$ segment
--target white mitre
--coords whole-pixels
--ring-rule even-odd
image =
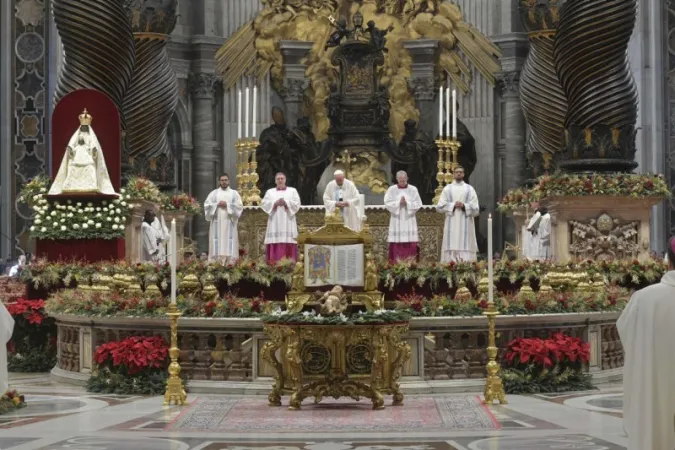
[[[116,195],[110,179],[101,146],[91,125],[92,117],[85,109],[79,117],[80,125],[70,139],[59,169],[52,185],[49,191],[49,195],[56,195],[72,193],[97,193],[109,195]],[[87,165],[77,160],[78,152],[89,151],[89,155],[79,155],[85,159],[89,156],[94,160]],[[92,164],[96,170],[92,173],[84,168]],[[84,144],[79,144],[80,138],[84,138]],[[69,189],[73,185],[77,185],[77,189]],[[86,145],[87,150],[78,149]],[[73,181],[73,177],[78,178]],[[88,128],[85,132],[84,127]]]

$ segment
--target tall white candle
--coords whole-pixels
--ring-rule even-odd
[[[252,128],[252,136],[255,140],[257,136],[256,132],[257,110],[257,86],[254,86],[253,91],[253,107]]]
[[[443,97],[443,89],[442,84],[439,88],[439,97],[438,95],[439,103],[439,113],[438,117],[439,125],[439,139],[442,139],[443,135],[443,102],[444,104]]]
[[[446,86],[446,118],[445,135],[446,139],[450,139],[450,88]]]
[[[177,280],[176,272],[177,260],[176,248],[177,250],[176,239],[176,220],[172,219],[171,225],[170,236],[170,255],[171,277],[171,303],[174,304],[176,303]]]
[[[237,135],[238,139],[242,139],[242,93],[241,89],[239,89],[238,94],[238,100],[237,127]]]
[[[249,137],[249,123],[250,117],[249,113],[250,101],[250,89],[247,87],[245,91],[245,120],[244,137],[247,138]]]
[[[494,291],[493,293],[494,287],[493,262],[493,246],[492,223],[491,213],[488,218],[488,251],[487,249],[488,255],[488,302],[493,304],[494,300]]]
[[[457,103],[456,98],[456,90],[452,89],[452,136],[453,140],[456,140],[457,136],[457,111],[456,107]]]

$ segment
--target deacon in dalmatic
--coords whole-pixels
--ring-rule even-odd
[[[0,391],[3,394],[8,391],[9,385],[7,355],[7,344],[12,336],[15,321],[2,302],[0,300]]]
[[[204,203],[205,219],[210,222],[209,233],[209,245],[208,258],[212,261],[219,261],[225,264],[230,264],[236,261],[239,255],[238,222],[243,210],[243,204],[240,194],[229,186],[229,174],[222,174],[219,179],[219,187],[210,193]]]
[[[667,271],[658,284],[654,284],[634,293],[616,324],[625,355],[625,361],[623,367],[623,418],[624,428],[628,436],[628,450],[671,450],[675,448],[675,386],[673,382],[673,369],[675,365],[675,354],[673,343],[675,339],[675,328],[673,324],[675,317],[675,237],[668,244],[667,253],[669,262]]]
[[[396,175],[397,184],[389,188],[385,194],[384,199],[385,206],[391,215],[388,234],[389,252],[389,263],[396,263],[397,261],[418,258],[419,240],[416,213],[422,206],[421,198],[416,187],[408,184],[408,177],[406,171],[398,171]]]
[[[475,230],[474,219],[480,212],[478,199],[474,188],[463,181],[464,175],[464,170],[462,166],[457,166],[454,170],[454,182],[445,186],[436,207],[437,211],[446,215],[441,253],[441,262],[476,261],[478,249]]]
[[[344,219],[345,226],[357,232],[361,230],[362,224],[359,215],[359,211],[360,201],[359,192],[353,182],[345,178],[345,173],[341,170],[334,171],[334,180],[328,183],[324,191],[323,200],[326,211],[326,215],[331,215],[337,210]]]
[[[550,244],[551,232],[551,217],[546,207],[541,207],[539,203],[535,201],[532,205],[535,211],[526,228],[526,239],[524,243],[524,250],[526,258],[536,261],[547,260],[551,258]]]
[[[295,261],[297,260],[297,244],[296,240],[298,233],[297,228],[296,215],[300,208],[301,204],[300,196],[295,188],[286,186],[286,175],[278,172],[275,176],[276,187],[266,191],[260,207],[269,215],[264,243],[266,247],[266,260],[270,262],[276,262],[285,258]]]
[[[156,217],[154,210],[149,209],[145,211],[143,221],[141,227],[141,262],[159,262],[160,252],[160,245],[162,238],[158,233],[158,232],[153,226],[153,222],[155,221]]]

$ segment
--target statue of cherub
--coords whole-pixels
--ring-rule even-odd
[[[366,254],[366,261],[364,287],[364,291],[368,292],[377,291],[378,285],[378,279],[377,268],[373,260],[372,254],[370,252]]]
[[[304,282],[304,255],[300,254],[296,263],[294,267],[293,273],[291,277],[291,290],[294,292],[303,292],[305,287]]]
[[[326,315],[336,315],[344,312],[348,306],[347,299],[342,287],[338,285],[332,288],[331,290],[324,293],[320,300],[321,306],[321,314]]]

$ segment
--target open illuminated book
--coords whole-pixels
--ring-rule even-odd
[[[304,247],[305,287],[311,287],[331,285],[352,286],[356,287],[364,285],[364,244],[346,245],[316,245],[306,244]]]

